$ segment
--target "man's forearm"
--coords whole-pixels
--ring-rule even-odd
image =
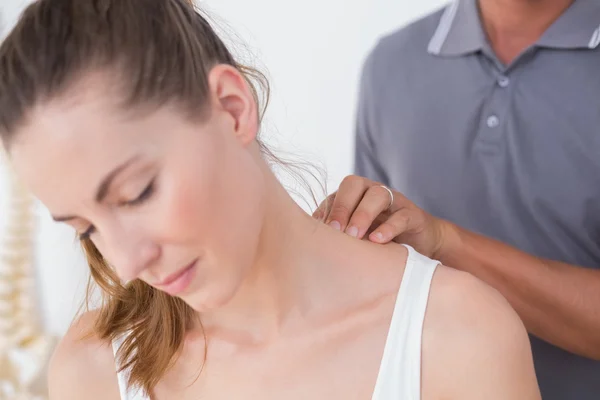
[[[445,265],[471,273],[501,292],[515,309],[522,319],[529,332],[563,349],[586,357],[600,360],[600,271],[537,258],[499,242],[465,230],[454,225],[448,224],[449,240],[436,256]]]

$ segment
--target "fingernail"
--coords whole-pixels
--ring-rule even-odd
[[[377,241],[383,241],[383,234],[380,232],[376,232],[378,233],[374,233],[371,235],[371,239]]]
[[[339,222],[337,221],[331,221],[328,225],[335,229],[339,231],[341,231],[341,226]]]
[[[353,226],[349,228],[348,228],[346,232],[349,235],[353,237],[357,237],[358,235],[358,228],[354,226]]]

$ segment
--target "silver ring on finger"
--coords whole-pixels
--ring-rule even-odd
[[[394,195],[391,189],[384,185],[380,185],[378,186],[384,189],[388,192],[390,197],[390,201],[386,211],[389,211],[391,208],[394,202]]]

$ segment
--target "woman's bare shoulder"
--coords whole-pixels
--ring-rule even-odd
[[[423,390],[443,391],[448,398],[473,399],[477,398],[498,399],[507,398],[538,399],[539,393],[536,380],[528,335],[522,321],[508,302],[499,292],[482,281],[467,273],[440,266],[433,279],[423,334]],[[424,399],[437,397],[437,393],[424,393]]]
[[[84,314],[74,322],[60,342],[55,351],[50,362],[48,377],[48,382],[51,400],[99,399],[116,400],[120,399],[116,375],[116,369],[111,344],[102,340],[94,335],[90,335],[96,316],[96,312],[92,311]]]
[[[520,330],[523,329],[521,321],[506,299],[496,290],[471,274],[440,265],[437,269],[433,279],[427,313],[427,323],[433,328],[437,327],[452,331],[456,330],[462,334],[477,333],[481,330],[485,330],[500,322],[504,327],[508,323],[510,327]]]

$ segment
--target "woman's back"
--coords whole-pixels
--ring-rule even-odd
[[[440,266],[409,248],[407,257],[401,246],[379,258],[380,264],[368,266],[372,275],[394,283],[398,295],[388,292],[370,302],[366,302],[337,319],[329,319],[321,326],[299,327],[298,331],[313,333],[290,336],[266,345],[219,339],[208,343],[207,363],[201,373],[199,368],[204,355],[204,341],[202,335],[190,336],[179,360],[156,388],[154,400],[171,399],[283,399],[329,399],[333,398],[386,400],[397,399],[425,400],[436,399],[538,399],[527,336],[521,324],[503,298],[469,275]],[[109,346],[88,342],[85,348],[102,353],[101,372],[94,378],[73,382],[67,387],[58,388],[61,399],[79,398],[83,392],[89,399],[146,400],[142,392],[125,388],[126,374],[120,373],[118,386],[113,355]],[[66,340],[53,363],[54,380],[59,381],[72,364],[78,372],[87,366],[96,369],[85,359],[79,359],[70,347],[83,345]],[[402,282],[393,279],[393,262]],[[91,394],[92,387],[102,391]],[[82,385],[78,393],[77,383]]]

